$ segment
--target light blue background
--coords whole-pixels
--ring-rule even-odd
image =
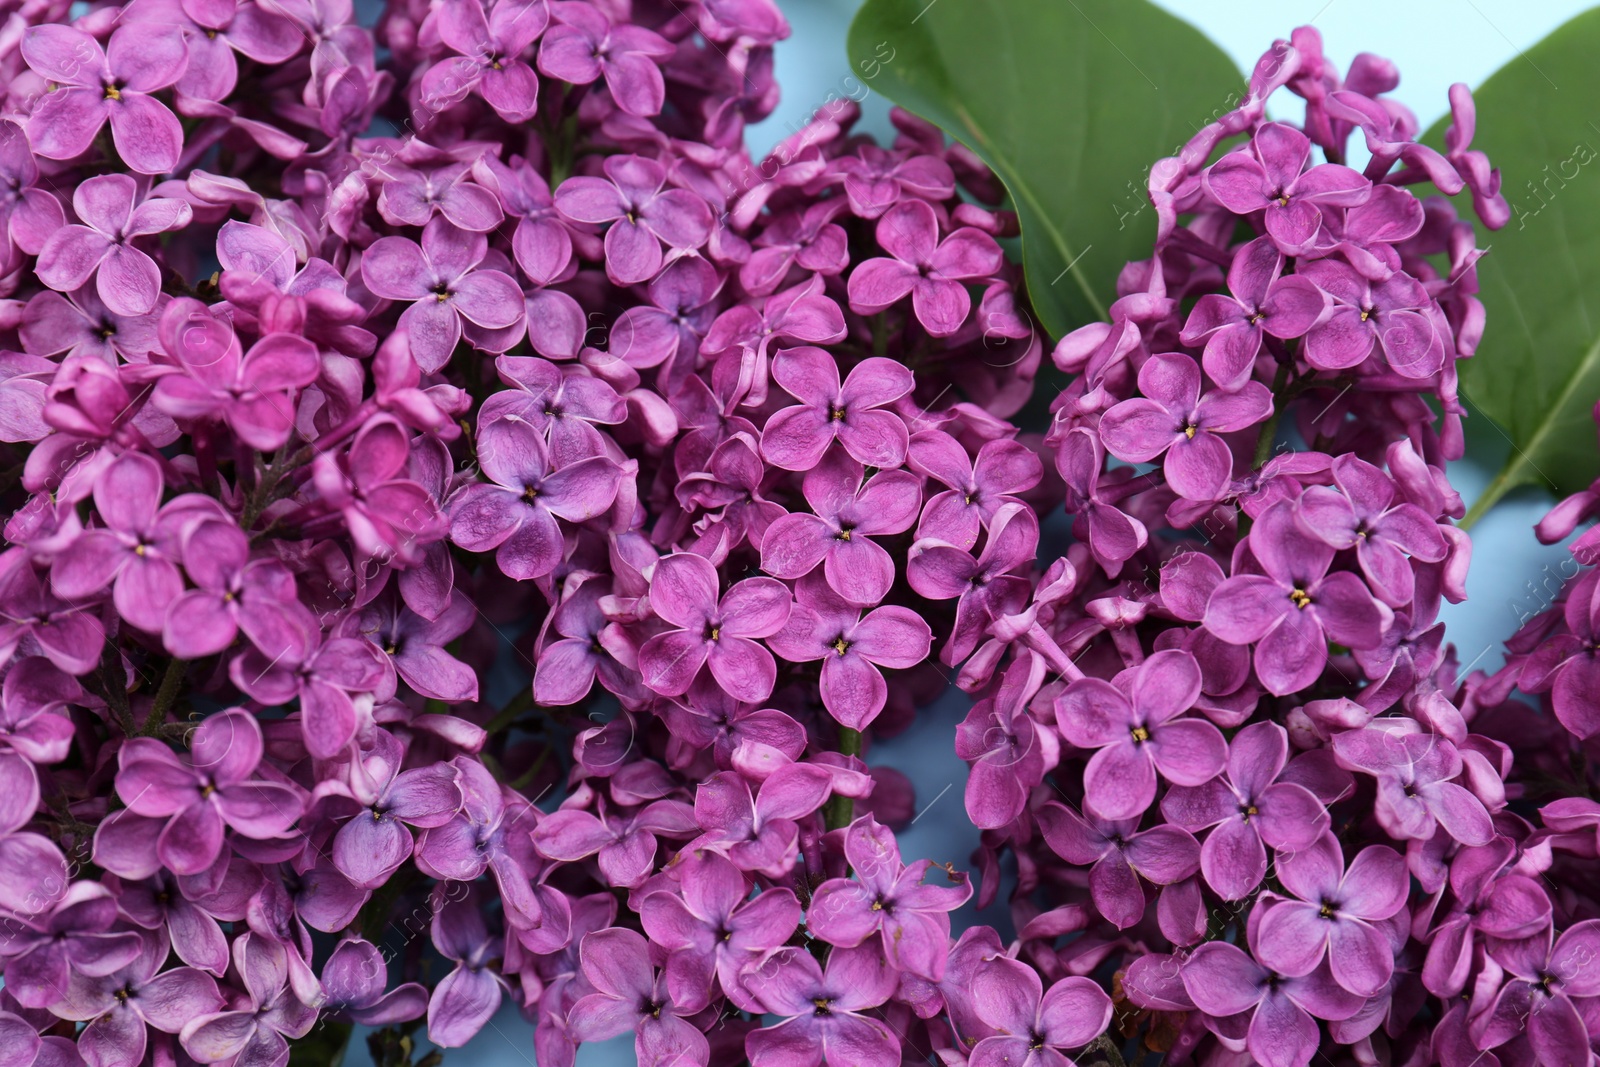
[[[1370,51],[1396,61],[1404,78],[1396,96],[1413,110],[1424,128],[1447,110],[1446,89],[1458,80],[1475,86],[1553,30],[1591,4],[1569,0],[1155,0],[1205,31],[1246,72],[1274,39],[1307,22],[1321,30],[1327,53],[1342,69],[1357,52]],[[1467,603],[1446,607],[1444,617],[1462,663],[1492,670],[1500,664],[1499,646],[1522,619],[1548,605],[1570,568],[1564,548],[1538,546],[1530,529],[1552,502],[1547,494],[1525,489],[1508,497],[1473,530],[1475,550]],[[965,766],[952,754],[953,729],[967,709],[961,693],[952,691],[903,735],[873,748],[871,762],[896,766],[915,782],[921,816],[900,838],[906,860],[923,857],[964,867],[979,838],[961,808]],[[756,158],[805,122],[831,95],[861,97],[845,53],[846,32],[858,0],[779,0],[793,27],[793,37],[777,46],[776,67],[784,101],[770,118],[749,132]],[[525,1067],[533,1064],[532,1027],[508,1007],[467,1048],[446,1052],[446,1062],[481,1067]],[[1508,444],[1480,418],[1467,459],[1451,467],[1452,480],[1469,503],[1497,469]],[[630,1036],[579,1050],[578,1067],[606,1067],[634,1062]],[[864,100],[864,127],[888,141],[887,101],[875,93]],[[370,1061],[358,1034],[348,1062],[365,1067]],[[985,921],[1003,921],[1003,901],[994,911]],[[1492,322],[1482,352],[1491,350],[1495,331]],[[933,0],[951,6],[975,0]]]

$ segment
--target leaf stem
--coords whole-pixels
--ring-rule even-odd
[[[159,685],[151,710],[148,714],[140,731],[142,736],[152,736],[158,733],[177,697],[179,690],[187,672],[189,661],[175,657],[169,663]]]
[[[1507,464],[1490,482],[1474,501],[1472,505],[1458,525],[1462,530],[1469,530],[1498,503],[1501,498],[1517,484],[1512,474],[1512,466]]]
[[[1260,470],[1271,457],[1276,439],[1276,432],[1283,404],[1293,396],[1289,381],[1290,368],[1288,363],[1280,363],[1276,373],[1272,388],[1273,398],[1273,412],[1263,425],[1257,442],[1253,459],[1253,470]]]
[[[835,793],[829,800],[825,809],[825,826],[830,831],[840,829],[848,825],[853,820],[853,798]],[[859,756],[861,751],[861,735],[858,730],[841,726],[838,747],[839,753],[846,756]]]

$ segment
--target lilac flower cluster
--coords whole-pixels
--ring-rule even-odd
[[[1516,644],[1506,672],[1460,680],[1436,613],[1460,598],[1470,549],[1443,466],[1462,451],[1455,365],[1480,339],[1473,226],[1411,185],[1470,195],[1490,227],[1508,215],[1459,89],[1447,154],[1420,146],[1388,63],[1363,55],[1341,79],[1308,29],[1266,54],[1244,101],[1151,171],[1156,254],[1125,269],[1111,319],[1061,339],[1052,359],[1071,379],[1044,434],[1018,429],[1046,348],[998,240],[1018,233],[997,181],[974,155],[903,112],[889,148],[852,133],[854,105],[831,107],[757,163],[742,132],[775,105],[771,47],[788,29],[771,0],[391,0],[374,31],[339,0],[136,0],[124,6],[45,0],[2,39],[5,300],[0,301],[0,419],[9,546],[0,555],[0,1022],[8,1064],[287,1063],[291,1045],[367,1024],[384,1067],[411,1063],[413,1031],[446,1048],[467,1042],[509,998],[534,1024],[539,1063],[562,1067],[583,1043],[632,1033],[641,1064],[1061,1064],[1090,1043],[1110,1058],[1135,1038],[1172,1058],[1302,1067],[1328,1042],[1366,1063],[1587,1062],[1600,1023],[1593,866],[1600,815],[1579,741],[1597,730],[1592,572]],[[975,699],[956,735],[984,905],[1007,883],[1015,936],[951,923],[975,889],[951,864],[903,856],[896,835],[916,810],[908,780],[862,758],[948,685]],[[1265,120],[1266,98],[1284,86],[1308,103],[1304,129]],[[1357,129],[1371,157],[1363,172],[1342,164]],[[1554,721],[1510,696],[1551,690]],[[1570,530],[1593,501],[1565,505],[1551,521]]]

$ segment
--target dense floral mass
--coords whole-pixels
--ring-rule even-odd
[[[5,296],[0,302],[0,415],[8,544],[0,558],[0,1031],[7,1065],[285,1064],[295,1041],[337,1044],[362,1023],[382,1064],[411,1064],[412,1036],[459,1047],[508,1001],[533,1021],[540,1064],[572,1064],[578,1044],[631,1034],[642,1064],[1064,1064],[1083,1048],[1217,1064],[1399,1063],[1453,1067],[1590,1063],[1600,1027],[1593,735],[1600,733],[1600,578],[1586,570],[1512,641],[1504,669],[1463,676],[1437,613],[1462,597],[1471,548],[1445,468],[1464,442],[1456,368],[1483,336],[1474,227],[1447,198],[1465,192],[1488,228],[1509,217],[1460,86],[1444,154],[1419,144],[1389,63],[1364,54],[1341,77],[1307,28],[1265,54],[1242,101],[1149,172],[1158,232],[1151,258],[1127,265],[1110,315],[1053,346],[1061,392],[1030,407],[1047,349],[1002,244],[1018,227],[978,157],[905,113],[890,147],[851,133],[854,105],[832,106],[758,163],[742,131],[776,104],[771,48],[788,30],[771,0],[391,0],[371,29],[342,0],[134,0],[124,6],[29,0],[0,35]],[[964,809],[983,833],[975,885],[944,858],[903,855],[896,835],[919,805],[903,775],[863,762],[871,742],[900,730],[953,679],[973,700],[952,744],[970,767]],[[1600,487],[1561,504],[1538,532],[1555,541],[1600,510]],[[1010,928],[953,925],[952,912],[1005,895]],[[1303,128],[1265,119],[1278,89],[1305,100]]]

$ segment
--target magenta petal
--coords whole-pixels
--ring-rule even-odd
[[[44,96],[35,108],[28,122],[29,138],[35,150],[45,158],[68,160],[87,152],[108,118],[108,109],[101,90],[82,88],[62,88]]]
[[[177,118],[164,104],[142,93],[124,92],[123,99],[108,110],[113,138],[118,153],[131,169],[143,174],[158,175],[172,170],[178,162],[183,147],[183,129]]]
[[[1127,741],[1105,746],[1091,758],[1084,772],[1085,796],[1087,804],[1097,813],[1108,819],[1126,819],[1135,817],[1147,809],[1154,800],[1156,791],[1156,774],[1149,755],[1137,744]]]

